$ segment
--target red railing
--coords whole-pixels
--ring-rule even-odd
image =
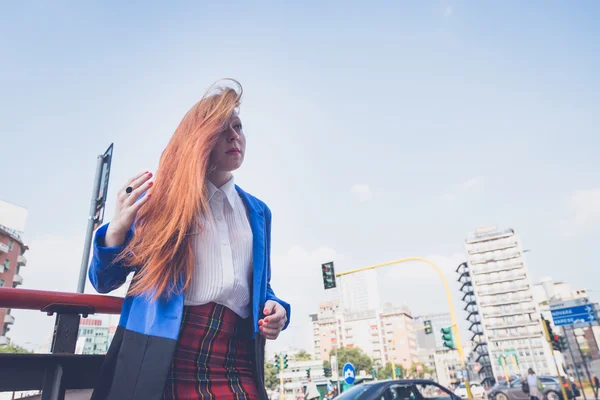
[[[117,314],[121,313],[122,298],[107,296],[8,288],[0,288],[0,308],[20,309],[41,311],[51,315],[56,314],[54,330],[50,354],[0,354],[0,392],[9,391],[42,390],[42,400],[63,400],[67,389],[84,389],[93,388],[105,355],[74,355],[78,333],[80,318],[93,314]]]

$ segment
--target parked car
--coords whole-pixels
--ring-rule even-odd
[[[487,395],[485,388],[478,382],[470,382],[471,392],[474,399],[480,399],[485,400]],[[466,387],[465,383],[460,383],[457,387],[454,392],[458,396],[464,399],[468,399]]]
[[[529,394],[524,392],[522,386],[522,381],[516,377],[507,385],[505,381],[498,382],[490,391],[488,395],[489,400],[529,400]],[[539,400],[562,400],[561,382],[558,377],[552,376],[538,376],[538,379],[541,383],[543,387],[543,391],[544,399]],[[580,393],[576,386],[571,390],[567,382],[562,378],[562,383],[566,385],[565,388],[567,393],[568,399],[573,399],[579,396]]]
[[[431,380],[425,380],[417,379],[415,380],[398,380],[372,381],[355,386],[337,396],[334,400],[461,400],[455,393]]]

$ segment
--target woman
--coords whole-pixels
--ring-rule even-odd
[[[132,178],[119,193],[114,218],[110,223],[98,229],[95,238],[94,253],[89,272],[90,281],[99,293],[107,293],[121,286],[132,271],[134,277],[123,306],[119,326],[109,349],[93,399],[123,400],[184,399],[266,399],[264,384],[264,338],[274,340],[289,323],[290,306],[276,297],[270,285],[270,247],[271,213],[266,205],[234,184],[232,172],[243,164],[246,140],[238,113],[242,90],[238,82],[232,81],[238,88],[219,87],[209,91],[184,117],[162,155],[156,177],[147,172]]]
[[[529,388],[529,392],[530,400],[542,400],[543,396],[540,392],[537,376],[536,377],[535,373],[532,368],[528,368],[528,375],[526,379]]]

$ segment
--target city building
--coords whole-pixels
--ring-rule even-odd
[[[341,302],[345,312],[353,312],[358,313],[366,311],[379,309],[381,305],[378,286],[377,271],[373,270],[369,270],[358,273],[348,275],[338,278],[340,289]]]
[[[388,303],[378,309],[355,312],[342,312],[338,301],[320,303],[319,313],[310,315],[313,335],[313,356],[315,360],[329,360],[332,349],[344,347],[361,349],[378,364],[382,366],[393,359],[397,363],[409,368],[413,363],[418,361],[417,343],[415,332],[408,332],[413,329],[413,318],[409,310],[405,307],[395,307]]]
[[[109,328],[107,324],[105,324],[103,320],[98,318],[81,318],[80,323],[75,354],[104,354],[108,351],[109,341]]]
[[[452,388],[462,381],[462,374],[459,355],[457,351],[449,350],[441,351],[443,350],[439,350],[434,353],[434,364],[437,381],[440,385],[447,387]]]
[[[10,287],[15,288],[23,284],[23,278],[20,273],[22,267],[26,266],[27,262],[24,254],[28,249],[21,237],[21,232],[15,230],[0,224],[0,287]],[[9,344],[10,340],[7,335],[11,327],[15,322],[15,318],[11,313],[11,309],[0,309],[0,321],[1,325],[0,334],[0,345]]]
[[[501,230],[494,227],[485,227],[478,229],[465,240],[465,248],[467,259],[466,265],[458,270],[464,285],[463,292],[469,315],[469,320],[478,334],[474,334],[473,339],[475,348],[484,349],[490,362],[494,378],[502,380],[507,375],[523,374],[530,366],[539,374],[554,374],[552,352],[544,337],[539,305],[534,299],[533,288],[524,257],[519,237],[512,229]],[[518,363],[508,363],[505,370],[501,363],[502,358],[515,354],[518,358]]]

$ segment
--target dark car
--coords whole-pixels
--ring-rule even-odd
[[[355,386],[336,397],[335,400],[439,400],[460,400],[460,398],[446,388],[430,380],[388,380],[384,381],[373,381]]]
[[[529,394],[524,392],[522,387],[523,383],[520,379],[515,378],[507,385],[505,381],[499,382],[489,391],[488,396],[489,400],[529,400]],[[541,383],[543,387],[544,400],[561,400],[562,398],[561,384],[558,377],[552,376],[538,376],[538,379]],[[580,395],[579,389],[575,386],[572,391],[567,382],[563,380],[568,398],[573,399]]]

